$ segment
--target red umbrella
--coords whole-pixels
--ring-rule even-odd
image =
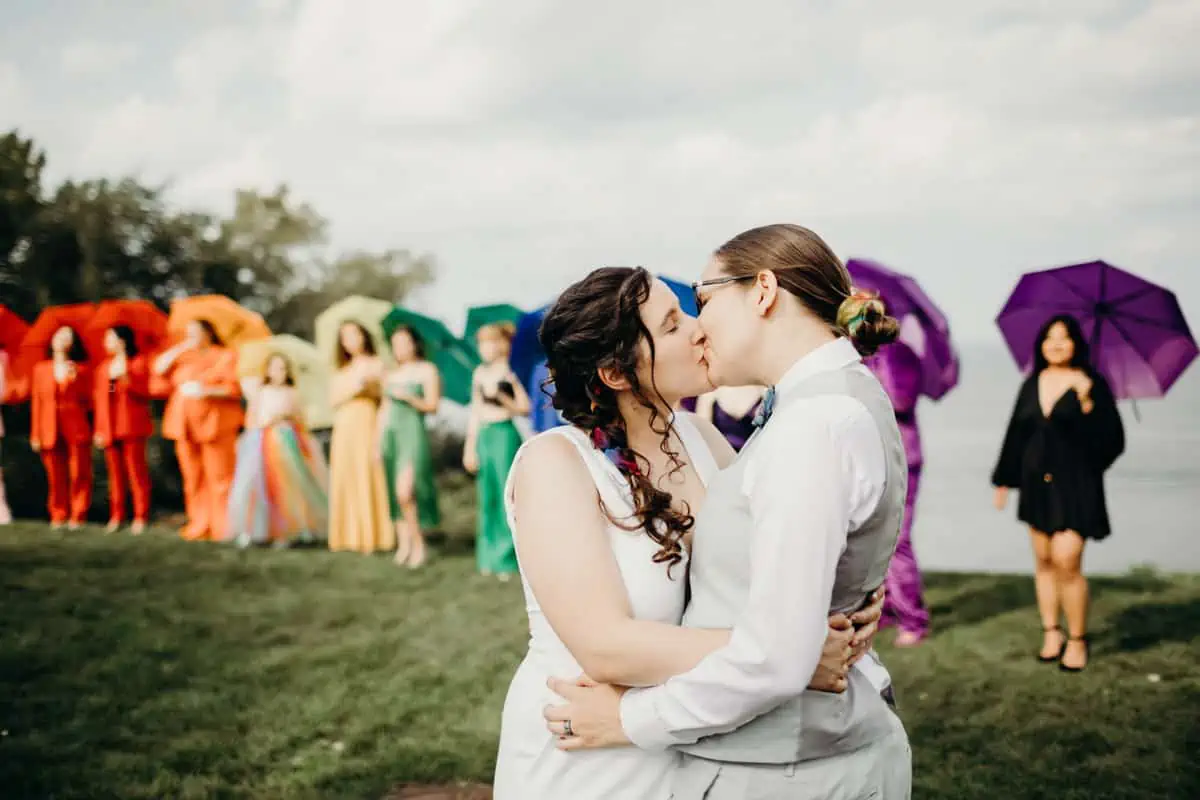
[[[95,360],[102,358],[105,352],[103,341],[106,332],[113,327],[126,326],[132,330],[139,353],[149,353],[158,350],[166,343],[168,319],[167,315],[151,302],[144,300],[109,300],[100,302],[82,336],[90,357]]]
[[[75,304],[46,307],[38,316],[21,341],[19,360],[24,364],[30,365],[45,358],[52,338],[57,330],[64,326],[71,327],[80,338],[86,350],[87,342],[84,335],[96,310],[95,303],[79,303]],[[88,351],[89,360],[101,357],[104,353]]]
[[[14,354],[28,330],[29,326],[27,322],[19,316],[0,304],[0,350]]]
[[[3,355],[0,359],[0,368],[5,370],[3,381],[4,390],[0,402],[14,402],[20,399],[22,385],[19,376],[15,371],[16,366],[13,362],[17,355],[20,343],[30,326],[20,317],[0,304],[0,351]]]

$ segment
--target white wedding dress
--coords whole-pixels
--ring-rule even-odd
[[[494,800],[668,800],[676,755],[672,752],[648,752],[631,747],[570,752],[559,751],[541,713],[546,705],[563,702],[545,685],[550,677],[572,679],[584,672],[545,619],[530,586],[522,577],[530,630],[529,648],[512,681],[503,710],[501,735],[494,785]],[[685,605],[686,560],[675,567],[668,578],[666,565],[651,561],[659,547],[641,531],[626,531],[610,523],[607,533],[636,618],[679,625]],[[588,468],[605,505],[619,518],[632,513],[631,494],[625,478],[580,429],[565,425],[545,432],[539,436],[564,436],[573,442]],[[675,416],[675,429],[697,474],[706,485],[716,470],[716,462],[698,430],[686,415]],[[520,539],[520,521],[514,518],[511,481],[505,492],[508,521],[515,539]]]

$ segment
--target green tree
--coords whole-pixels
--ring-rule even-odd
[[[18,313],[27,316],[39,299],[26,289],[32,276],[27,260],[33,230],[42,208],[41,178],[46,162],[45,153],[39,150],[31,139],[22,138],[16,130],[0,136],[0,301]]]

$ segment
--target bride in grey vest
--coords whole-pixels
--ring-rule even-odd
[[[730,640],[689,670],[655,687],[625,690],[604,685],[576,686],[555,680],[553,686],[568,702],[545,710],[551,732],[571,732],[559,745],[567,750],[634,744],[645,750],[682,752],[672,784],[672,796],[681,800],[741,798],[906,799],[911,796],[911,752],[903,726],[892,708],[889,674],[873,653],[854,665],[844,694],[824,693],[807,688],[825,641],[827,614],[854,612],[883,581],[900,532],[908,474],[901,438],[887,394],[860,360],[897,336],[898,326],[875,297],[854,292],[843,264],[820,237],[801,226],[778,224],[746,231],[718,248],[695,288],[710,380],[716,385],[769,385],[758,429],[734,462],[710,480],[705,503],[695,519],[689,572],[690,598],[682,624],[688,628],[732,628]]]

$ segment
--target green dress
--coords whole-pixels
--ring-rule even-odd
[[[476,550],[477,566],[481,572],[499,574],[516,572],[518,568],[515,547],[507,520],[504,494],[508,475],[523,440],[512,420],[483,424],[478,432],[476,445],[479,465],[477,480],[478,513]]]
[[[396,491],[397,480],[407,466],[413,468],[413,490],[421,528],[427,530],[436,528],[440,522],[440,516],[432,453],[423,413],[407,403],[385,396],[381,413],[386,414],[385,426],[382,433],[381,452],[386,477],[391,518],[394,522],[402,519],[403,515]],[[420,383],[410,382],[405,386],[413,395],[422,396],[423,388]]]

